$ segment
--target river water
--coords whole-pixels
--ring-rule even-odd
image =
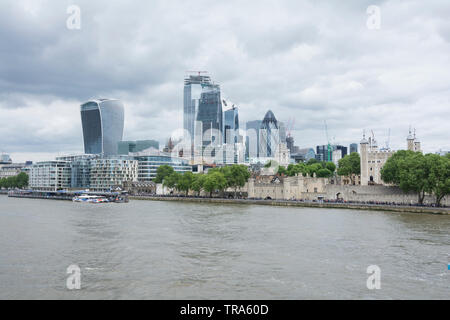
[[[311,208],[292,208],[250,205],[227,205],[135,200],[125,204],[87,204],[62,201],[8,198],[2,195],[0,199],[0,299],[7,299],[422,299],[450,299],[450,216],[423,214]],[[81,271],[81,290],[69,290],[66,285],[67,269],[71,265],[78,265]],[[380,269],[380,289],[368,290],[366,283],[369,276],[366,268],[376,264]]]

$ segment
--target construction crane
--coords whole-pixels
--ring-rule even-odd
[[[291,118],[289,118],[286,128],[288,138],[289,137],[291,136],[291,131],[293,130],[295,122],[295,117]]]
[[[324,120],[325,130],[327,142],[327,161],[330,162],[331,160],[331,154],[332,150],[328,133],[328,130],[326,120]]]

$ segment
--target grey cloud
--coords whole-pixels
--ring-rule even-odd
[[[125,137],[132,139],[157,139],[163,142],[171,132],[182,125],[182,101],[183,79],[186,70],[208,70],[213,79],[221,85],[223,94],[240,107],[241,127],[248,120],[263,117],[267,109],[272,109],[278,119],[286,121],[294,116],[297,122],[293,132],[297,144],[303,147],[325,144],[322,120],[326,119],[337,141],[347,144],[359,140],[363,129],[373,129],[381,137],[391,128],[392,146],[400,148],[410,124],[416,126],[426,151],[433,152],[441,148],[450,149],[449,134],[445,121],[450,118],[449,83],[449,6],[446,1],[347,1],[343,2],[291,1],[226,2],[198,1],[138,1],[134,2],[106,1],[72,1],[81,8],[82,30],[68,30],[65,25],[67,17],[65,1],[13,1],[0,3],[0,116],[4,121],[0,133],[3,138],[0,148],[11,153],[42,152],[62,152],[81,149],[81,132],[78,107],[81,102],[93,97],[113,97],[122,99],[126,107]],[[381,6],[382,22],[380,30],[368,30],[366,8],[372,4]],[[59,136],[52,136],[48,130],[56,130]]]

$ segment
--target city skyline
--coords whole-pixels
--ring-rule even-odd
[[[242,12],[220,15],[222,19],[212,19],[219,12],[232,12],[233,4],[208,4],[201,2],[189,5],[196,13],[197,19],[182,18],[171,9],[173,5],[187,7],[185,3],[169,4],[164,3],[140,4],[130,8],[123,4],[77,2],[81,10],[82,22],[80,31],[66,28],[66,4],[55,2],[50,6],[38,1],[8,1],[0,3],[0,24],[5,42],[9,44],[2,53],[0,85],[0,113],[2,118],[0,151],[7,153],[16,162],[52,159],[58,155],[83,152],[82,128],[79,118],[79,105],[93,97],[118,98],[124,103],[126,111],[124,140],[156,139],[162,146],[173,131],[183,127],[183,80],[186,70],[208,70],[211,77],[220,84],[222,97],[234,101],[239,108],[240,127],[245,128],[246,121],[259,120],[271,109],[278,120],[286,122],[295,116],[295,127],[291,132],[297,146],[305,148],[326,144],[323,120],[327,121],[329,131],[336,143],[347,146],[360,141],[363,129],[373,130],[380,146],[384,145],[390,128],[390,146],[395,150],[404,148],[404,140],[410,126],[416,127],[426,153],[450,149],[450,142],[446,121],[450,116],[448,80],[450,25],[444,18],[450,10],[439,1],[432,1],[426,4],[412,0],[409,7],[393,1],[374,3],[381,8],[381,26],[378,31],[367,28],[367,8],[372,1],[355,1],[352,6],[339,4],[314,4],[308,1],[296,2],[263,2],[258,8],[241,4]],[[251,11],[256,17],[246,21]],[[116,22],[123,13],[123,23]]]

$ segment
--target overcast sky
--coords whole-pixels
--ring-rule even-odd
[[[248,120],[262,119],[267,110],[271,108],[278,120],[296,119],[292,132],[297,146],[310,147],[327,143],[323,124],[326,119],[331,140],[345,145],[360,141],[363,129],[372,130],[380,145],[384,145],[391,128],[390,146],[395,149],[405,148],[409,125],[415,127],[425,152],[450,150],[450,6],[449,0],[435,1],[319,1],[216,1],[212,0],[174,1],[87,1],[1,0],[0,8],[0,150],[10,154],[14,161],[53,159],[55,155],[83,152],[79,103],[95,97],[120,98],[126,106],[124,139],[158,139],[162,145],[172,131],[182,126],[183,80],[188,70],[207,70],[214,81],[221,85],[223,97],[237,104],[242,128]],[[75,4],[81,9],[81,26],[80,30],[67,28],[67,7]],[[380,29],[370,29],[366,24],[371,15],[366,12],[369,5],[380,6]]]

